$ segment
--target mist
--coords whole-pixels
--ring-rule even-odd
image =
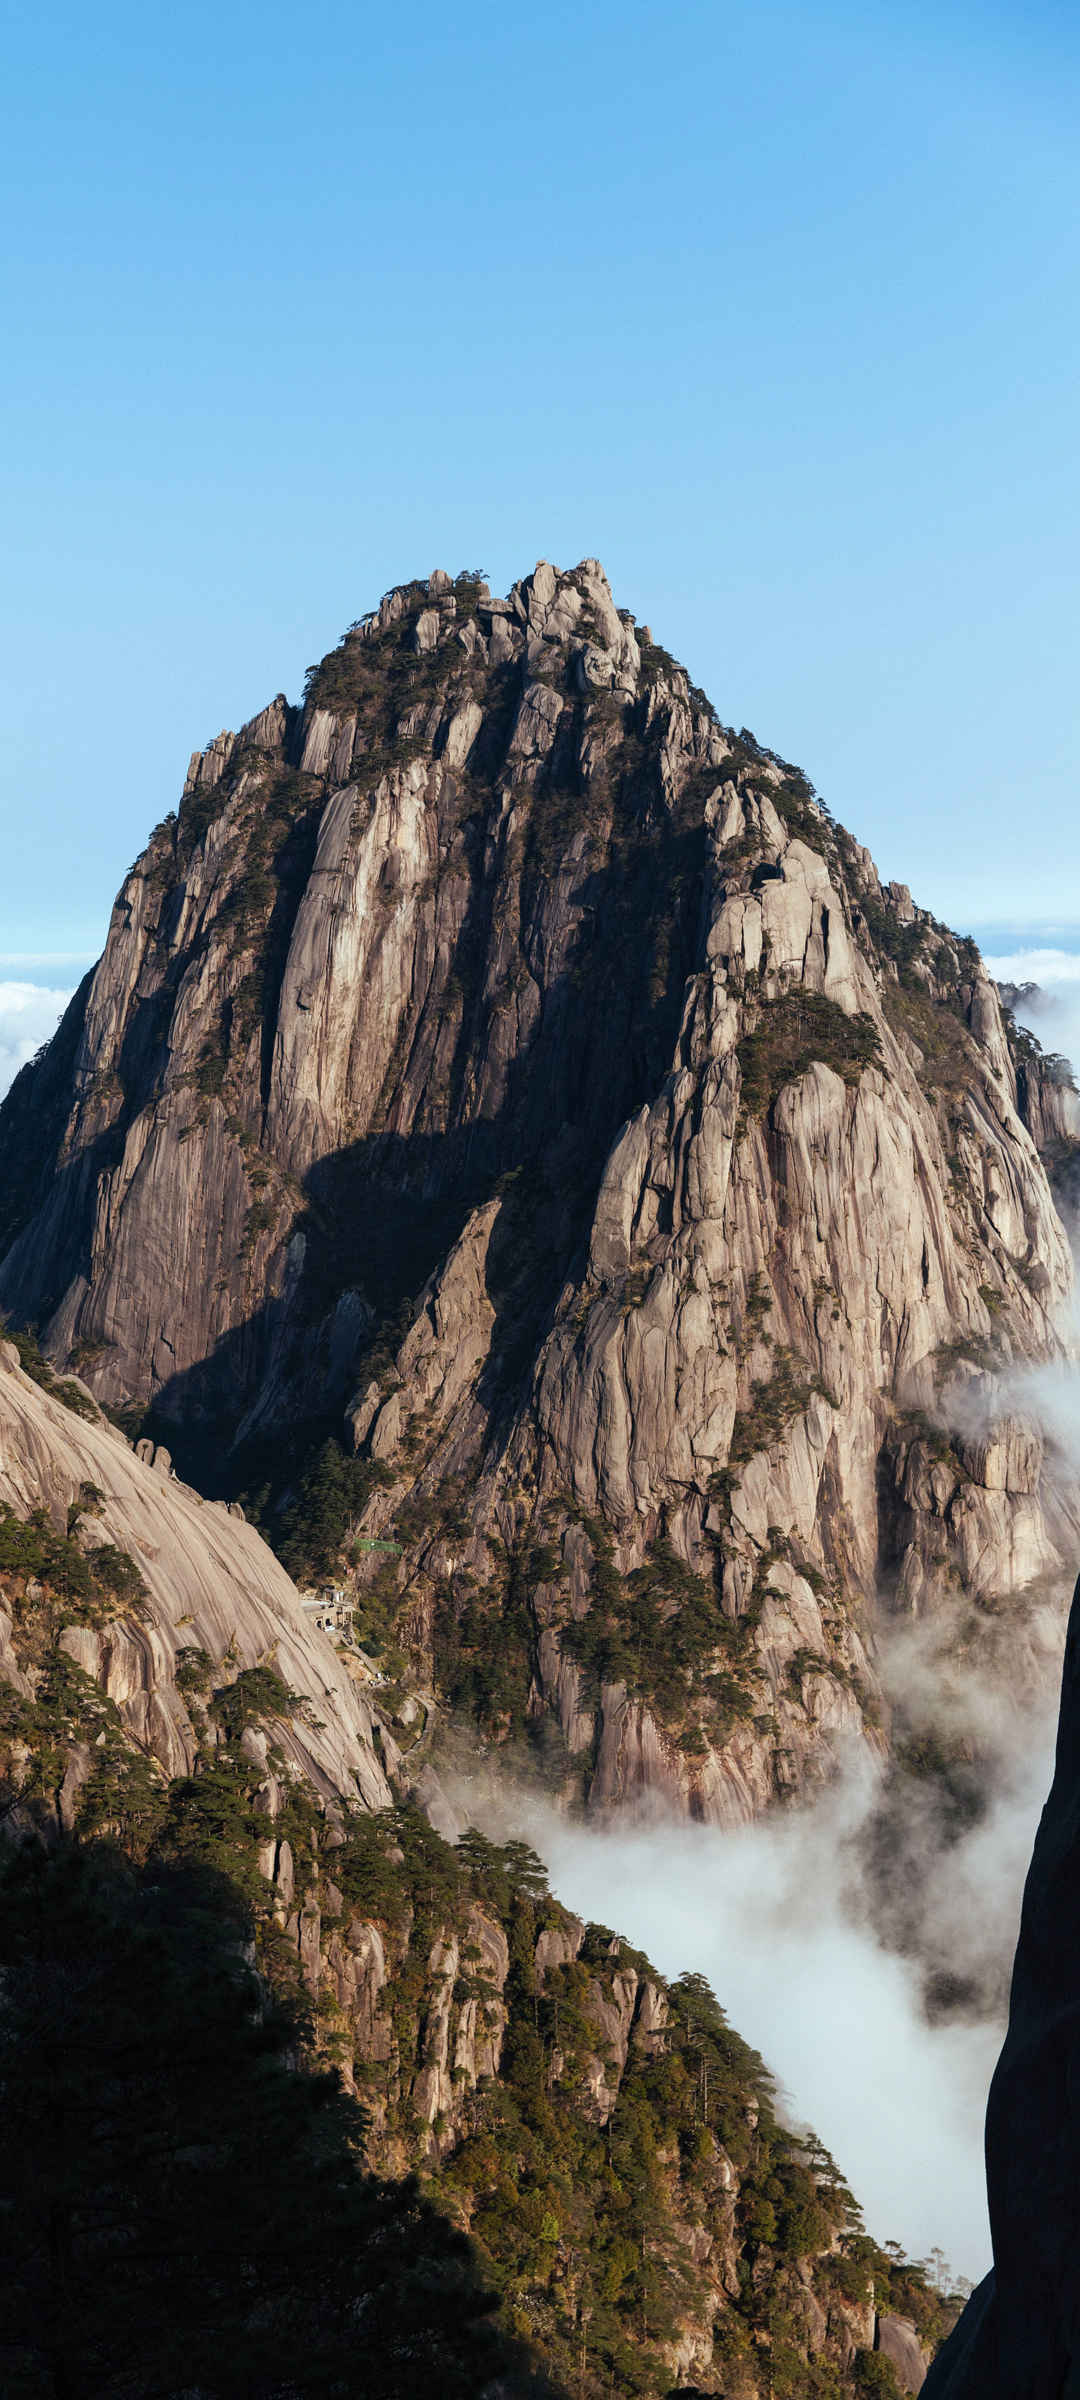
[[[877,1665],[886,1699],[909,1737],[932,1732],[959,1763],[954,1786],[893,1761],[886,1767],[859,1744],[837,1755],[835,1780],[812,1802],[731,1831],[668,1817],[581,1822],[533,1790],[475,1780],[452,1794],[459,1809],[497,1838],[520,1834],[540,1852],[561,1901],[622,1934],[669,1977],[690,1969],[705,1974],[734,2026],[766,2058],[791,2123],[814,2129],[836,2158],[877,2240],[897,2239],[916,2258],[940,2249],[956,2272],[977,2281],[991,2262],[982,2141],[987,2089],[1005,2030],[1011,1968],[1031,1847],[1050,1782],[1071,1571],[1056,1590],[1029,1594],[995,1620],[954,1599],[923,1619],[878,1620]],[[1064,1553],[1080,1535],[1074,1496],[1080,1469],[1080,1377],[1070,1361],[1012,1374],[998,1386],[991,1405],[1038,1419],[1064,1515],[1058,1537]]]
[[[472,1819],[498,1838],[524,1836],[544,1859],[556,1895],[578,1913],[616,1929],[669,1977],[688,1969],[704,1973],[736,2029],[760,2051],[779,2084],[782,2110],[796,2128],[812,2127],[833,2153],[877,2240],[896,2239],[916,2258],[940,2248],[956,2272],[977,2281],[990,2263],[982,2136],[987,2089],[1004,2031],[1004,2000],[988,2017],[932,2023],[926,2013],[926,1958],[890,1949],[875,1924],[864,1847],[882,1798],[883,1778],[864,1753],[845,1762],[835,1783],[815,1803],[733,1831],[668,1819],[581,1824],[533,1794],[465,1791],[456,1796]],[[1025,1717],[1017,1726],[1017,1773],[1003,1781],[985,1819],[947,1854],[927,1823],[905,1871],[926,1874],[924,1928],[928,1952],[951,1961],[957,1972],[992,1969],[1004,1996],[1031,1844],[1051,1772],[1053,1725],[1049,1709]]]
[[[1016,1019],[1034,1033],[1045,1050],[1065,1056],[1075,1070],[1080,1059],[1080,954],[1050,947],[1031,947],[985,957],[986,968],[996,981],[1021,987],[1034,986],[1030,994],[1022,991],[1015,1004]]]
[[[28,981],[0,978],[0,1098],[5,1093],[19,1070],[53,1034],[70,996],[70,992],[57,990]]]

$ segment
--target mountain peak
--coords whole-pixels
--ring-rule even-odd
[[[643,1786],[722,1822],[819,1775],[838,1731],[881,1747],[875,1666],[864,1627],[881,1576],[915,1609],[938,1574],[947,1454],[955,1574],[976,1594],[1055,1570],[1035,1455],[1009,1434],[951,1446],[948,1386],[975,1379],[990,1421],[995,1360],[1050,1355],[1071,1260],[1027,1125],[1045,1132],[1062,1099],[1008,1026],[976,952],[878,874],[798,770],[723,721],[674,660],[616,608],[603,569],[589,558],[567,572],[543,559],[500,600],[477,570],[399,584],[312,670],[303,709],[281,699],[194,758],[183,800],[125,882],[102,960],[45,1059],[18,1079],[7,1102],[0,1297],[113,1408],[139,1414],[198,1480],[257,1501],[297,1572],[291,1508],[347,1537],[396,1544],[402,1562],[364,1606],[388,1610],[427,1679],[502,1738],[544,1722],[561,1745],[562,1773],[604,1806]],[[370,1584],[364,1559],[330,1556],[316,1563]]]

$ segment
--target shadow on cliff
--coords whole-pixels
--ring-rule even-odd
[[[0,1858],[0,1950],[5,1996],[0,2045],[5,2131],[0,2170],[6,2257],[0,2315],[3,2390],[69,2400],[91,2391],[105,2400],[201,2392],[210,2400],[331,2400],[363,2390],[368,2400],[392,2400],[430,2384],[452,2400],[497,2392],[512,2400],[559,2400],[522,2346],[500,2332],[474,2247],[409,2181],[385,2183],[357,2164],[364,2117],[334,2076],[297,2066],[303,2004],[274,1994],[251,1968],[251,1917],[228,1876],[194,1863],[134,1865],[111,1844],[63,1842],[51,1851],[34,1843]]]
[[[556,1141],[556,1178],[535,1158],[498,1172],[499,1126],[469,1129],[480,1139],[392,1135],[355,1146],[321,1161],[305,1181],[306,1203],[290,1230],[305,1239],[304,1270],[285,1298],[269,1298],[220,1339],[206,1359],[168,1379],[138,1421],[137,1431],[169,1445],[179,1472],[207,1495],[230,1497],[264,1483],[279,1490],[302,1454],[342,1429],[343,1412],[359,1384],[390,1366],[425,1284],[443,1263],[474,1209],[496,1196],[502,1203],[488,1249],[486,1284],[495,1317],[490,1357],[478,1395],[492,1416],[516,1397],[587,1227],[595,1182],[580,1138],[564,1127]],[[237,1439],[237,1429],[255,1393],[266,1403],[255,1429]]]
[[[84,1265],[86,1202],[99,1174],[112,1162],[108,1136],[73,1162],[59,1163],[70,1110],[75,1068],[94,971],[89,972],[76,990],[49,1045],[21,1069],[0,1104],[0,1150],[4,1170],[0,1185],[0,1303],[7,1299],[27,1314],[47,1312]],[[49,1250],[37,1243],[24,1265],[18,1290],[15,1277],[3,1278],[9,1250],[45,1203],[54,1235]]]
[[[340,1430],[343,1409],[367,1372],[389,1363],[420,1292],[447,1256],[473,1210],[497,1195],[503,1203],[487,1256],[488,1289],[495,1316],[491,1353],[477,1394],[493,1422],[517,1400],[566,1279],[581,1265],[603,1167],[620,1126],[659,1090],[672,1065],[688,976],[696,961],[701,926],[703,835],[700,828],[670,836],[664,879],[634,871],[615,886],[606,871],[586,877],[574,898],[581,920],[569,962],[545,989],[539,1023],[521,1050],[503,1062],[500,1104],[487,1115],[467,1117],[469,1083],[494,1042],[498,1015],[482,992],[484,965],[501,931],[487,890],[477,878],[451,963],[463,1011],[442,1105],[455,1121],[444,1131],[382,1131],[318,1160],[304,1179],[304,1205],[291,1226],[304,1240],[303,1269],[283,1297],[269,1297],[219,1341],[210,1356],[164,1382],[141,1422],[141,1431],[170,1445],[180,1471],[204,1491],[230,1496],[266,1483],[277,1488],[302,1451]],[[237,1446],[237,1429],[261,1388],[260,1431]],[[406,1078],[421,1047],[419,1025],[398,1075]]]

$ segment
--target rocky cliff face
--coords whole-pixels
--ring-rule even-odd
[[[657,1796],[722,1823],[746,1817],[823,1772],[838,1734],[885,1741],[872,1626],[876,1605],[1014,1615],[1020,1668],[1030,1595],[1057,1590],[1073,1522],[1034,1432],[1002,1399],[1001,1368],[1052,1354],[1072,1263],[1035,1143],[1050,1102],[976,955],[878,875],[798,772],[724,724],[675,663],[616,606],[590,560],[569,575],[542,564],[502,602],[472,577],[402,587],[314,670],[301,711],[282,701],[193,759],[179,816],[159,828],[121,891],[104,954],[44,1059],[16,1082],[1,1121],[17,1170],[6,1200],[0,1300],[113,1407],[137,1411],[204,1475],[228,1453],[223,1490],[261,1488],[268,1526],[281,1523],[305,1443],[336,1428],[357,1461],[351,1531],[397,1549],[351,1553],[372,1628],[390,1629],[419,1677],[499,1740],[519,1731],[540,1742],[551,1773],[604,1807]]]
[[[393,1798],[385,1767],[396,1765],[396,1747],[324,1636],[306,1619],[295,1588],[272,1553],[240,1513],[206,1501],[174,1478],[165,1453],[140,1459],[76,1383],[44,1384],[23,1371],[15,1346],[0,1340],[0,1677],[31,1711],[46,1685],[64,1718],[62,1685],[71,1684],[70,1702],[101,1692],[118,1739],[131,1744],[160,1780],[190,1775],[201,1750],[203,1712],[195,1699],[215,1681],[264,1694],[263,1766],[273,1742],[277,1769],[267,1774],[261,1805],[272,1810],[279,1787],[299,1777],[326,1801],[384,1808]],[[43,1725],[17,1723],[9,1769],[14,1807],[25,1788],[61,1825],[74,1823],[80,1793],[96,1767],[91,1743],[57,1752],[57,1777],[49,1784]]]
[[[421,2167],[440,2206],[477,2239],[517,2330],[572,2387],[666,2392],[676,2386],[748,2400],[768,2392],[833,2399],[865,2389],[919,2391],[929,2355],[952,2313],[909,2262],[891,2262],[865,2234],[834,2166],[811,2137],[798,2141],[777,2122],[768,2078],[695,1976],[669,1985],[617,1935],[571,1916],[548,1895],[536,1859],[518,1843],[500,1849],[472,1833],[452,1852],[414,1818],[371,1823],[317,1868],[298,1921],[291,1890],[279,1899],[325,2034],[369,2112],[372,2161],[385,2171]],[[875,2352],[896,2374],[869,2367]]]
[[[1080,1830],[1080,1594],[1077,1588],[1066,1649],[1054,1780],[1038,1833],[1026,1889],[1013,1981],[1008,2034],[991,2090],[987,2120],[987,2168],[995,2267],[973,2298],[931,2373],[925,2390],[937,2400],[1066,2400],[1080,2388],[1080,2337],[1076,2293],[1078,2128],[1076,2104],[1078,2003],[1076,1928]]]
[[[1032,1014],[1052,1031],[1056,1004],[1035,984],[1002,983],[997,986],[1005,1015],[1016,1066],[1019,1108],[1042,1154],[1076,1150],[1080,1133],[1080,1100],[1071,1063],[1060,1053],[1047,1051],[1029,1024]],[[1025,1021],[1021,1023],[1016,1012],[1020,1011]]]
[[[520,1842],[499,1847],[472,1832],[452,1848],[413,1805],[393,1802],[394,1744],[301,1611],[288,1579],[249,1525],[177,1483],[162,1455],[138,1458],[77,1382],[60,1383],[4,1342],[0,1365],[0,1876],[25,1912],[28,1875],[76,1913],[66,1943],[87,1936],[78,1893],[187,1894],[199,1969],[202,1917],[258,1978],[271,2023],[287,2008],[297,2064],[335,2072],[362,2105],[364,2163],[385,2194],[420,2173],[429,2211],[394,2275],[422,2275],[427,2240],[436,2289],[458,2255],[445,2250],[453,2228],[500,2306],[495,2343],[516,2343],[520,2370],[485,2393],[598,2389],[657,2400],[677,2383],[743,2400],[786,2393],[852,2400],[875,2357],[898,2364],[899,2388],[914,2390],[951,2315],[920,2271],[868,2238],[836,2167],[809,2135],[797,2138],[777,2119],[769,2077],[696,1976],[669,1985],[615,1933],[571,1917],[549,1894],[539,1860]],[[78,2040],[80,1992],[60,1931],[60,1982],[46,1984],[56,2018]],[[130,2057],[130,1968],[97,2031]],[[20,2006],[40,1997],[40,1944],[18,1957]],[[75,2308],[71,2342],[93,2351],[88,2302]],[[114,2119],[113,2083],[95,2105]],[[167,2193],[160,2240],[171,2239]]]

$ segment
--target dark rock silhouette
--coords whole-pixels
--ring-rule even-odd
[[[1080,2391],[1080,2289],[1076,2266],[1080,2237],[1080,1586],[1078,1582],[1066,1645],[1054,1780],[1037,1835],[1025,1891],[1012,1988],[1008,2032],[991,2089],[987,2114],[987,2171],[994,2263],[932,2367],[924,2388],[926,2400],[1075,2400]]]

